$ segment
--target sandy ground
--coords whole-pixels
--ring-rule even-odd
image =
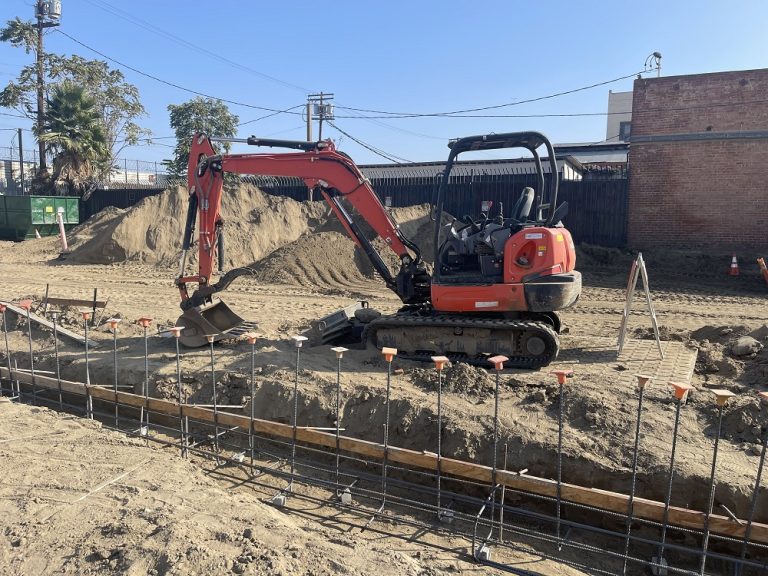
[[[758,461],[759,443],[768,425],[768,409],[758,403],[754,392],[768,389],[768,352],[761,350],[745,357],[733,357],[729,347],[738,336],[751,335],[764,344],[767,334],[766,288],[748,257],[742,258],[742,276],[726,277],[730,255],[678,251],[646,254],[653,297],[666,350],[680,354],[679,371],[673,375],[648,352],[643,370],[657,375],[647,389],[643,418],[637,495],[663,501],[674,414],[668,379],[687,379],[696,387],[682,411],[673,504],[704,510],[717,420],[712,388],[728,388],[739,395],[726,406],[719,457],[716,512],[722,504],[743,518],[747,514]],[[554,478],[559,398],[552,369],[564,368],[575,371],[565,399],[564,481],[618,491],[628,491],[637,400],[633,377],[636,366],[628,355],[617,358],[613,350],[623,308],[626,278],[632,255],[615,250],[581,247],[578,265],[584,275],[584,290],[578,305],[563,313],[562,353],[554,365],[538,372],[508,371],[501,377],[501,445],[508,445],[509,468]],[[295,249],[279,248],[260,260],[269,276],[241,279],[223,295],[227,303],[245,318],[259,322],[255,410],[257,417],[290,421],[295,353],[289,339],[315,319],[363,297],[383,312],[394,311],[399,302],[359,266],[357,272],[332,270],[343,267],[317,244],[317,233],[332,234],[322,226],[296,240]],[[91,381],[110,386],[113,378],[111,335],[102,321],[109,316],[123,317],[118,340],[120,382],[140,391],[144,376],[143,338],[135,319],[145,315],[153,317],[153,328],[174,324],[179,312],[173,277],[177,271],[167,263],[127,262],[97,265],[54,260],[55,242],[47,238],[18,245],[4,244],[0,257],[1,299],[32,297],[40,302],[47,282],[54,297],[88,298],[95,286],[110,301],[92,336],[102,344],[92,354]],[[449,370],[444,410],[444,454],[490,463],[494,377],[485,370],[458,364]],[[434,370],[418,363],[394,360],[391,444],[434,452],[436,444]],[[342,422],[349,435],[380,442],[386,366],[374,350],[351,350],[342,361]],[[334,422],[335,358],[328,346],[306,349],[302,355],[299,420],[301,425],[328,426]],[[242,406],[249,413],[247,385],[251,350],[246,343],[224,342],[216,346],[218,402]],[[152,332],[150,340],[150,393],[175,400],[175,354],[172,342]],[[209,403],[213,395],[207,350],[183,350],[182,369],[185,392],[190,402]],[[85,372],[82,347],[61,341],[62,376],[82,382]],[[630,324],[633,346],[653,351],[649,317],[637,299]],[[33,327],[36,366],[54,370],[51,332]],[[349,569],[364,572],[409,573],[404,567],[394,569],[363,543],[366,553]],[[24,366],[27,337],[22,321],[10,335],[19,365]],[[83,569],[91,552],[63,544],[58,555]],[[42,411],[20,415],[33,429],[54,415]],[[758,508],[759,520],[768,521],[768,497],[763,490]],[[314,254],[314,267],[296,267],[296,254]],[[68,328],[82,332],[75,310],[64,314]],[[200,471],[211,496],[224,488]],[[234,511],[228,533],[237,536],[243,527]],[[183,476],[190,464],[175,460],[173,469]],[[108,448],[120,443],[113,434],[104,434]],[[451,568],[446,564],[443,570],[472,570],[470,563]],[[385,558],[401,544],[379,550]],[[138,452],[126,457],[126,462],[140,462]],[[178,522],[193,522],[192,515],[180,515]],[[97,481],[76,485],[90,491]],[[20,522],[35,523],[25,511]],[[17,497],[18,510],[30,505]],[[562,573],[549,566],[542,573]],[[138,542],[141,531],[129,531]],[[323,556],[316,566],[327,566]]]

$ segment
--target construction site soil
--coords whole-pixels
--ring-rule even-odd
[[[455,558],[459,545],[446,535],[427,534],[422,545],[441,545],[454,552],[419,552],[419,538],[408,542],[343,532],[298,513],[284,514],[259,503],[260,495],[220,483],[205,462],[188,462],[114,434],[51,412],[2,403],[0,475],[7,479],[0,494],[0,572],[12,574],[53,573],[202,574],[227,572],[236,562],[247,574],[434,574],[489,571]],[[740,254],[741,276],[727,277],[730,254],[680,250],[659,250],[644,254],[664,344],[684,346],[697,356],[690,381],[695,387],[682,411],[672,504],[705,510],[717,415],[712,388],[725,388],[738,394],[725,408],[715,501],[740,517],[747,516],[768,411],[754,393],[768,389],[768,350],[757,345],[744,355],[734,355],[733,345],[741,336],[751,336],[761,345],[768,339],[767,288],[754,262],[756,254]],[[629,489],[637,394],[629,363],[614,354],[590,354],[597,347],[613,349],[624,309],[627,275],[635,253],[581,244],[576,263],[584,278],[583,294],[576,305],[562,313],[561,358],[541,371],[505,371],[501,377],[500,446],[507,446],[509,468],[552,479],[556,472],[558,389],[552,369],[573,369],[564,404],[563,475],[566,482],[626,493]],[[104,319],[122,318],[118,333],[119,379],[140,391],[144,378],[144,339],[136,320],[143,315],[154,318],[149,346],[150,394],[176,399],[176,367],[173,340],[156,336],[153,329],[172,326],[180,313],[175,286],[186,200],[183,188],[146,199],[129,210],[107,209],[72,231],[71,253],[61,259],[57,239],[49,238],[0,245],[1,300],[42,299],[46,290],[56,297],[88,298],[96,287],[108,303],[90,334],[101,345],[90,353],[90,382],[113,384],[112,337]],[[362,297],[384,313],[396,311],[400,302],[385,287],[321,202],[299,202],[244,187],[225,194],[222,211],[227,233],[226,269],[248,265],[255,273],[239,280],[222,296],[230,307],[258,325],[255,414],[260,418],[290,422],[295,351],[289,337],[307,328],[310,322]],[[494,376],[484,369],[456,363],[446,371],[442,454],[486,464],[491,462]],[[393,365],[390,444],[421,451],[437,447],[435,369],[396,358]],[[380,442],[387,366],[374,349],[349,351],[342,360],[342,420],[346,435]],[[675,408],[666,378],[657,378],[646,389],[639,460],[637,496],[664,500]],[[298,422],[304,426],[333,426],[337,359],[327,345],[303,350],[300,377]],[[217,345],[217,401],[249,412],[250,345],[230,339]],[[190,402],[209,404],[212,398],[209,350],[185,349],[181,359],[184,388]],[[433,252],[428,206],[393,209],[394,217],[428,257]],[[102,495],[62,505],[100,482],[85,471],[95,464],[125,470],[146,459],[149,463]],[[86,368],[82,346],[63,340],[59,343],[62,377],[83,382]],[[55,370],[52,332],[34,325],[32,335],[37,369]],[[26,321],[9,316],[10,345],[20,366],[28,365]],[[636,298],[629,325],[631,339],[654,338],[643,298]],[[523,554],[520,561],[544,574],[577,574],[564,567],[537,563]],[[65,309],[59,321],[79,332],[83,322],[77,310]],[[762,492],[756,520],[768,521],[768,497]],[[264,561],[239,562],[243,553]],[[51,456],[57,446],[70,456]],[[58,433],[55,443],[42,435]]]

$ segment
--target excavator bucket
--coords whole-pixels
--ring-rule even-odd
[[[176,323],[176,327],[182,327],[180,338],[180,343],[188,347],[202,347],[208,343],[207,336],[214,335],[214,342],[226,338],[230,331],[243,324],[244,320],[230,309],[222,300],[216,300],[210,304],[186,310]]]

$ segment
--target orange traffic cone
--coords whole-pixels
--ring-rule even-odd
[[[733,253],[731,262],[728,274],[730,276],[738,276],[739,274],[739,268],[737,258],[735,253]]]

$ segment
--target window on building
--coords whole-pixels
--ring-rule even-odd
[[[631,121],[625,121],[620,123],[619,128],[619,141],[629,141],[631,132]]]

